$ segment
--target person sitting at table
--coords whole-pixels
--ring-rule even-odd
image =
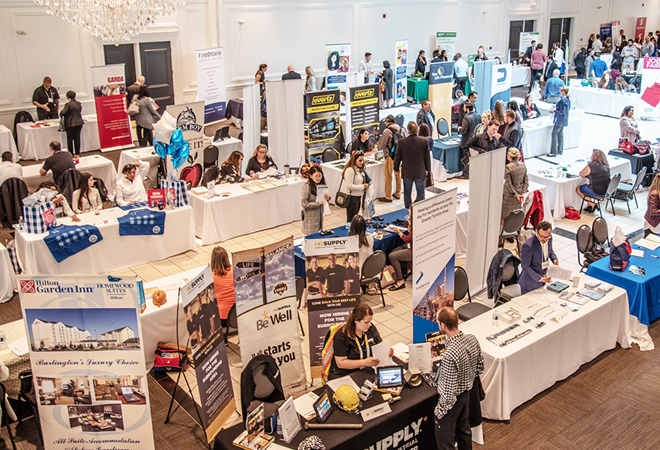
[[[243,153],[235,149],[230,155],[229,158],[222,163],[217,181],[221,184],[228,183],[242,183],[242,182],[255,180],[259,178],[258,173],[254,173],[250,178],[244,178],[239,174],[243,159]]]
[[[546,221],[541,221],[537,227],[537,231],[535,235],[527,239],[523,245],[520,253],[522,270],[519,279],[519,283],[521,290],[521,295],[543,286],[546,283],[551,282],[551,278],[545,275],[549,266],[550,261],[555,265],[559,264],[557,257],[553,250],[552,243],[552,227],[550,223]]]
[[[347,279],[349,286],[347,292],[348,295],[360,295],[360,269],[357,264],[357,254],[352,253],[347,255],[346,262],[346,267]]]
[[[351,148],[351,152],[362,151],[365,156],[369,156],[377,152],[375,150],[373,145],[370,140],[370,131],[366,128],[361,128],[358,132],[356,138],[352,141]]]
[[[75,168],[75,165],[72,154],[67,151],[62,151],[61,145],[58,141],[54,141],[49,144],[49,149],[52,155],[45,160],[42,167],[39,171],[41,176],[46,176],[49,170],[52,171],[53,178],[56,184],[58,184],[60,178],[65,171],[72,168]]]
[[[56,192],[57,194],[52,200],[55,207],[54,211],[56,218],[69,217],[71,218],[73,222],[80,222],[80,219],[78,218],[70,207],[68,202],[64,196],[58,191],[58,187],[53,182],[49,181],[45,181],[38,186],[38,190],[44,189],[50,189]]]
[[[267,170],[271,167],[277,168],[277,166],[269,154],[267,146],[263,144],[259,144],[256,148],[252,156],[248,162],[246,170],[246,174],[252,177],[254,175]]]
[[[374,239],[372,235],[368,233],[365,218],[358,214],[352,219],[350,229],[349,236],[358,236],[359,248],[359,268],[361,272],[365,260],[373,253]]]
[[[525,98],[524,105],[522,109],[522,114],[523,120],[535,119],[541,116],[541,114],[536,104],[535,103],[531,94],[527,94]]]
[[[608,71],[604,72],[598,83],[598,86],[600,89],[615,90],[615,83],[613,79],[612,78],[611,73],[608,69]]]
[[[632,143],[637,143],[640,139],[640,133],[637,126],[636,122],[634,118],[634,107],[630,105],[623,108],[619,124],[620,126],[621,138],[626,138]]]
[[[369,187],[367,180],[368,175],[366,174],[364,160],[364,154],[360,151],[353,151],[343,170],[342,175],[343,181],[342,192],[348,192],[348,197],[346,207],[346,222],[350,223],[355,215],[359,213],[361,207],[364,194]]]
[[[229,312],[236,301],[233,274],[233,269],[227,252],[222,246],[216,246],[213,250],[211,256],[211,268],[213,276],[213,281],[215,289],[215,297],[217,304],[219,316],[222,327],[227,327],[227,321]]]
[[[660,174],[656,174],[650,187],[649,188],[647,199],[647,210],[644,216],[644,224],[643,226],[645,238],[651,234],[660,235]]]
[[[609,186],[611,179],[610,174],[610,170],[606,155],[602,150],[594,149],[592,153],[591,160],[587,166],[579,173],[580,177],[588,179],[588,183],[580,186],[576,189],[578,195],[582,200],[586,197],[601,196],[605,195]],[[590,213],[594,212],[595,204],[587,200],[588,205],[584,210]]]
[[[312,256],[307,258],[308,266],[309,267],[306,271],[306,284],[307,288],[308,296],[320,296],[322,291],[322,285],[320,281],[322,275],[325,270],[319,266],[319,256]]]
[[[372,309],[367,303],[362,303],[354,307],[346,322],[334,335],[333,344],[334,353],[328,378],[333,379],[348,375],[364,367],[376,367],[381,361],[373,357],[373,352],[371,347],[383,341],[376,327],[372,322],[374,314]],[[390,357],[393,357],[393,349],[390,349]]]
[[[393,227],[398,236],[403,240],[404,244],[391,251],[388,255],[391,264],[395,272],[396,283],[388,290],[393,291],[400,290],[405,288],[405,279],[402,270],[401,263],[404,262],[406,263],[413,260],[412,255],[412,222],[409,215],[405,215],[408,222],[408,228],[407,233],[404,234],[398,227]]]
[[[317,233],[323,230],[324,201],[330,201],[330,196],[326,193],[323,199],[317,201],[317,188],[319,184],[325,184],[323,173],[320,167],[313,165],[309,171],[309,175],[308,182],[303,185],[301,198],[302,214],[303,221],[302,224],[302,231],[305,236]]]
[[[13,154],[9,151],[5,151],[7,152],[2,153],[2,161],[0,164],[0,187],[4,182],[4,181],[10,178],[16,178],[23,179],[23,173],[22,168],[20,165],[13,162]]]
[[[127,206],[131,204],[147,201],[147,193],[144,184],[144,180],[150,168],[150,163],[139,161],[134,163],[125,165],[122,170],[124,177],[117,181],[116,196],[116,204],[119,206]]]
[[[82,173],[78,184],[78,188],[73,192],[72,197],[73,211],[78,214],[99,210],[102,208],[102,202],[98,191],[94,186],[95,181],[92,175],[88,173]]]
[[[501,226],[506,218],[512,212],[520,208],[525,198],[525,194],[528,190],[529,184],[526,167],[524,162],[519,161],[520,153],[518,149],[512,147],[507,149],[507,159],[509,162],[505,167],[503,199],[502,203]]]
[[[520,126],[522,123],[523,119],[521,111],[518,102],[514,100],[511,100],[507,105],[507,110],[512,110],[515,114],[515,120]]]

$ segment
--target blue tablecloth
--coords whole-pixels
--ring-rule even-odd
[[[632,244],[632,249],[640,249],[644,251],[644,257],[631,256],[628,268],[632,265],[636,265],[645,269],[646,275],[642,276],[633,274],[627,269],[623,272],[612,271],[609,267],[609,256],[591,264],[587,271],[587,275],[625,289],[628,295],[630,314],[638,318],[641,323],[648,326],[652,322],[660,318],[660,259],[652,258],[650,254],[660,256],[660,247],[653,251]]]
[[[434,159],[441,161],[444,167],[450,175],[462,171],[462,166],[460,162],[460,151],[459,144],[447,144],[445,141],[459,137],[455,135],[441,139],[436,139],[434,142],[432,153]]]
[[[382,251],[387,254],[404,243],[397,234],[386,231],[382,240],[374,240],[374,251]],[[295,274],[305,279],[305,257],[304,250],[301,245],[295,246]],[[385,214],[381,216],[385,223],[390,223],[398,219],[399,220],[405,221],[405,216],[409,213],[405,208],[391,213]],[[334,234],[328,237],[345,237],[349,235],[349,230],[344,226],[333,228]],[[324,237],[317,233],[306,237],[306,239],[319,239]],[[374,229],[370,229],[367,231],[374,231]]]

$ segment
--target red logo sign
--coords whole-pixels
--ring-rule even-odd
[[[36,293],[35,281],[33,280],[21,280],[20,283],[21,293]]]
[[[49,226],[55,222],[55,216],[54,211],[53,209],[49,209],[43,212],[43,218],[45,222],[46,225]]]

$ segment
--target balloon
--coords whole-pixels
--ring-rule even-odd
[[[176,120],[166,111],[158,122],[154,124],[153,129],[154,129],[155,139],[156,142],[169,143],[172,134],[175,130],[176,126]]]
[[[164,142],[155,141],[154,146],[155,150],[159,157],[163,159],[167,156],[168,150],[168,145],[163,143]]]
[[[170,140],[170,144],[168,148],[168,153],[171,157],[171,160],[174,168],[178,168],[182,166],[186,161],[188,157],[189,153],[189,143],[183,139],[183,137],[181,129],[176,129],[172,134]]]

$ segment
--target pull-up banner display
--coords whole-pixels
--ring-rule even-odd
[[[357,137],[359,130],[365,128],[369,131],[371,143],[375,144],[377,138],[379,133],[379,104],[378,106],[379,95],[378,84],[368,84],[349,88],[350,108],[350,135],[348,140],[352,143]]]
[[[402,40],[395,43],[396,47],[395,60],[395,105],[401,105],[407,103],[407,62],[408,40]]]
[[[127,91],[124,64],[114,64],[108,65],[91,67],[91,71],[96,110],[100,144],[102,152],[134,147],[131,132],[130,119],[126,112],[127,106]]]
[[[203,123],[209,123],[225,119],[226,99],[226,92],[223,48],[221,47],[202,50],[196,50],[196,59],[198,94],[198,99],[205,102]]]
[[[321,154],[326,148],[336,148],[341,137],[340,120],[340,92],[338,88],[329,90],[311,92],[305,94],[305,98],[306,112],[308,120],[308,151],[309,155],[314,155]]]

